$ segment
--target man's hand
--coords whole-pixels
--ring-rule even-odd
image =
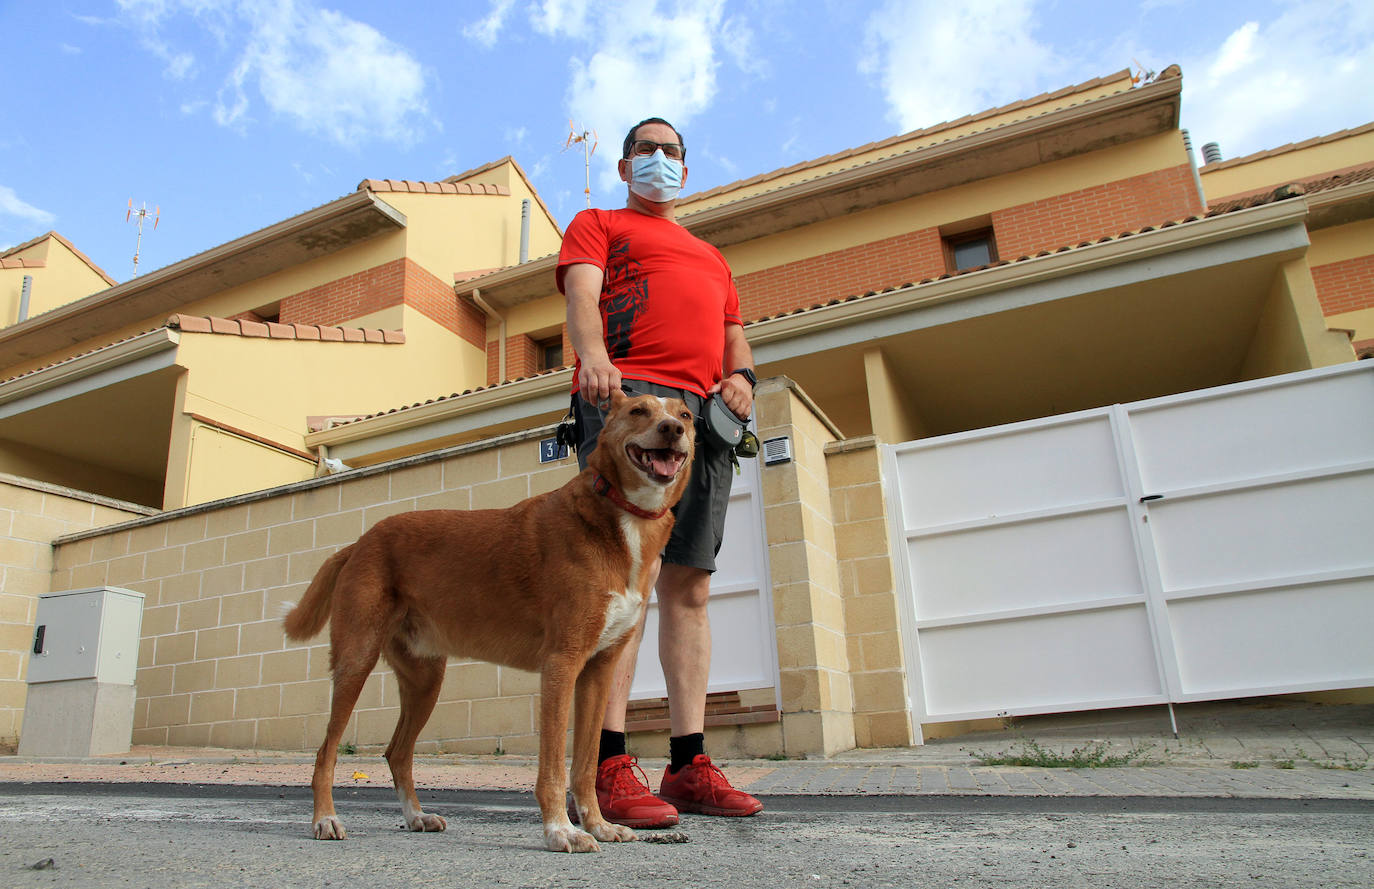
[[[708,396],[719,392],[728,407],[741,420],[748,420],[752,412],[753,398],[753,390],[750,383],[741,376],[732,374],[723,379],[708,390]]]
[[[622,380],[621,372],[608,358],[598,361],[584,360],[579,373],[579,391],[584,400],[595,405],[609,399],[613,391],[620,389]]]

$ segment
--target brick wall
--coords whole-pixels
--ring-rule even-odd
[[[931,228],[894,236],[843,250],[835,251],[738,276],[736,282],[740,297],[742,318],[749,321],[836,298],[902,284],[941,274],[945,271],[941,240],[937,229]]]
[[[281,299],[279,320],[283,323],[293,323],[344,326],[354,319],[403,303],[412,307],[479,348],[484,347],[486,338],[486,318],[476,306],[456,298],[452,287],[410,259],[402,258],[327,283]]]
[[[351,320],[400,304],[404,301],[405,259],[399,259],[354,274],[348,275],[284,298],[280,302],[279,322],[294,323],[334,326],[346,325]]]
[[[1329,316],[1374,307],[1374,255],[1366,255],[1338,262],[1313,267],[1311,273],[1324,314]]]
[[[539,354],[536,341],[526,334],[517,334],[506,338],[507,360],[506,373],[504,379],[500,376],[499,365],[499,349],[498,342],[494,340],[486,343],[487,377],[487,385],[494,385],[501,382],[531,376],[541,372],[539,365]],[[561,330],[564,360],[564,365],[571,366],[574,361],[574,352],[564,323]]]
[[[1004,259],[1014,259],[1046,249],[1059,247],[1181,218],[1204,211],[1191,169],[1183,165],[1176,167],[1086,188],[1037,201],[993,211],[991,215],[999,256]]]
[[[1013,260],[1020,256],[1180,218],[1203,210],[1190,169],[1185,165],[990,212],[999,257]],[[939,228],[931,227],[737,276],[742,315],[747,321],[838,298],[935,277],[947,271]]]
[[[117,523],[150,510],[43,483],[11,476],[0,476],[0,752],[13,752],[21,729],[27,693],[26,672],[33,639],[38,595],[71,587],[50,587],[52,564],[52,540],[57,536]]]

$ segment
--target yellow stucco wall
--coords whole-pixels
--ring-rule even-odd
[[[509,196],[388,193],[381,196],[407,216],[406,255],[432,272],[447,284],[452,284],[456,273],[515,265],[519,262],[521,197],[533,197],[522,184]],[[537,201],[531,202],[529,257],[536,257],[557,251],[562,240],[553,222],[540,209]]]
[[[412,308],[399,306],[361,319],[366,325],[406,327],[406,344],[333,343],[182,333],[177,362],[188,370],[178,393],[163,505],[172,508],[309,478],[314,466],[293,455],[231,434],[225,435],[191,419],[193,413],[282,445],[305,452],[306,417],[313,415],[349,416],[379,412],[413,401],[452,394],[485,370],[485,354]]]
[[[47,237],[9,257],[45,263],[42,267],[0,269],[0,327],[17,323],[21,300],[22,285],[24,276],[32,276],[28,314],[30,318],[107,288],[109,284],[93,269],[58,239]]]
[[[1313,178],[1325,172],[1368,163],[1374,156],[1374,129],[1365,132],[1304,148],[1264,157],[1209,171],[1205,166],[1199,170],[1204,191],[1209,201],[1301,180]]]
[[[1319,229],[1309,232],[1311,243],[1307,254],[1309,266],[1314,268],[1323,265],[1369,255],[1374,252],[1374,219],[1366,219],[1339,226]]]
[[[1131,85],[1129,76],[1123,75],[1085,90],[946,128],[934,128],[934,132],[913,132],[910,139],[843,156],[827,163],[806,166],[799,170],[733,189],[705,198],[688,195],[678,206],[682,213],[689,214],[803,181],[814,179],[835,171],[861,165],[884,157],[907,152],[1018,121],[1025,120],[1067,107],[1080,104],[1129,89]]]
[[[1250,352],[1242,368],[1241,379],[1253,379],[1347,362],[1356,358],[1347,335],[1329,330],[1329,321],[1323,317],[1307,263],[1302,257],[1286,262],[1275,277],[1261,314]]]

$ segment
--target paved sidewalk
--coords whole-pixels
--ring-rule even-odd
[[[1178,735],[1175,739],[1164,707],[1021,719],[1008,731],[971,734],[914,747],[851,751],[821,760],[737,760],[720,763],[736,786],[757,794],[926,795],[1289,798],[1374,799],[1374,705],[1322,705],[1263,700],[1178,706]],[[142,747],[123,755],[74,760],[0,755],[0,782],[82,781],[308,785],[313,756],[296,753]],[[535,780],[535,760],[524,756],[417,756],[416,781],[421,788],[530,790]],[[1130,765],[1098,768],[981,764],[986,758],[1008,754],[1057,755],[1103,761],[1113,756],[1128,757]],[[390,786],[386,764],[374,755],[341,757],[336,781],[371,786]],[[641,763],[656,788],[665,761],[646,757]]]

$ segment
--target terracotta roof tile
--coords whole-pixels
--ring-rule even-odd
[[[19,268],[45,268],[47,264],[45,261],[28,259],[21,257],[11,257],[7,258],[0,258],[0,268],[10,269]]]
[[[445,182],[381,179],[365,179],[357,185],[357,190],[366,190],[375,193],[401,192],[408,193],[470,195],[509,195],[510,191],[507,187],[491,183]]]
[[[203,333],[263,338],[334,342],[405,343],[404,331],[300,324],[284,324],[276,322],[261,322],[179,314],[170,317],[164,326],[188,333]]]
[[[1310,179],[1287,183],[1277,187],[1246,194],[1231,196],[1209,203],[1209,215],[1257,206],[1300,195],[1311,195],[1354,184],[1374,181],[1374,163]]]
[[[570,365],[544,371],[525,377],[520,377],[487,386],[470,389],[444,396],[438,396],[424,401],[396,407],[366,415],[351,417],[330,417],[334,422],[330,424],[330,428],[335,428],[364,420],[398,413],[436,403],[444,402],[476,393],[489,391],[506,387],[522,381],[556,374],[570,369]]]

